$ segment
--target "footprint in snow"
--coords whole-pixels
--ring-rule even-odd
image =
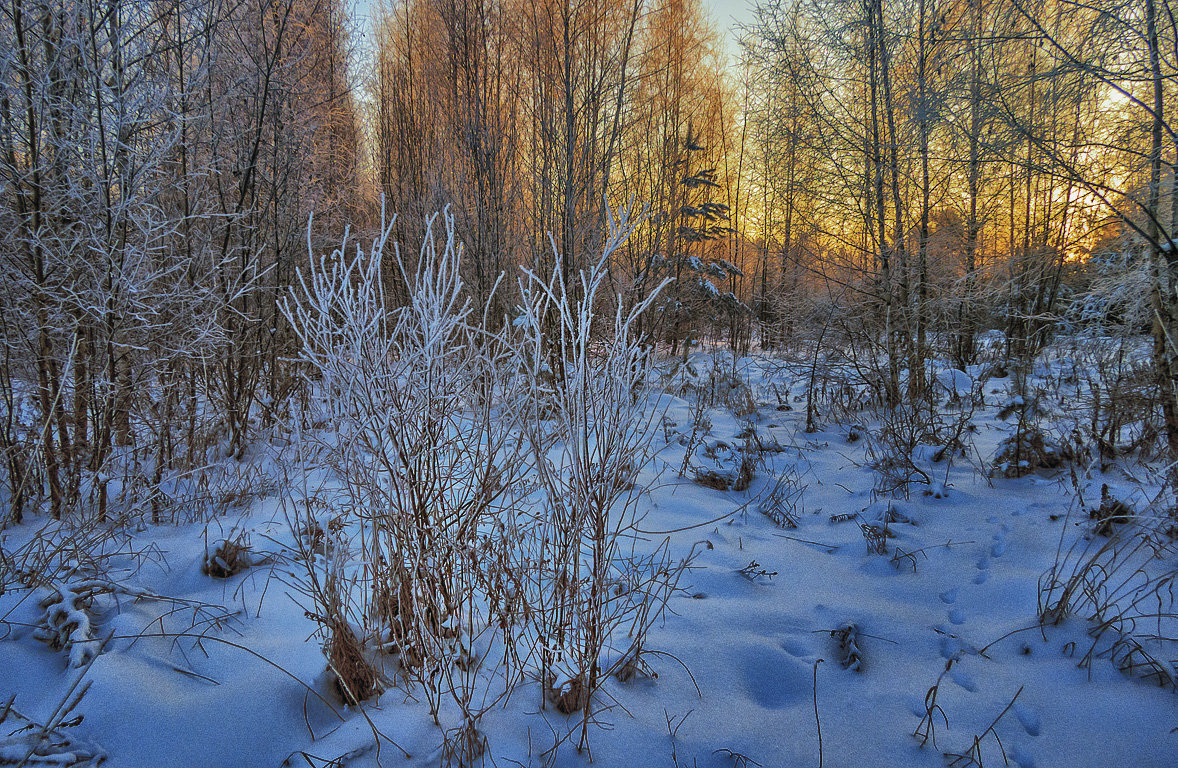
[[[957,598],[958,592],[958,588],[953,588],[941,593],[939,596],[942,601],[947,604],[951,604],[955,602]]]
[[[780,709],[799,702],[809,697],[811,688],[811,665],[798,659],[757,646],[749,646],[741,652],[740,665],[744,692],[755,703],[766,709]]]
[[[1004,540],[999,540],[994,543],[991,549],[991,555],[994,557],[1000,557],[1006,552],[1006,544]]]
[[[950,678],[959,686],[967,691],[972,693],[977,692],[978,687],[972,676],[962,670],[958,667],[955,667],[949,671]]]
[[[1035,762],[1033,756],[1020,746],[1015,746],[1010,753],[1011,760],[1020,768],[1035,768]]]
[[[803,658],[812,655],[810,649],[801,642],[793,639],[789,639],[781,642],[780,647],[788,654],[796,658]]]
[[[942,658],[948,660],[955,657],[959,657],[963,649],[963,645],[960,639],[951,635],[943,635],[940,644],[940,651]]]
[[[1040,734],[1041,726],[1041,722],[1037,713],[1033,708],[1016,701],[1013,706],[1013,710],[1018,720],[1028,735],[1036,737]]]
[[[973,581],[974,584],[984,584],[987,580],[989,576],[990,560],[989,556],[983,556],[978,561],[976,566],[979,572],[975,577]]]
[[[966,617],[963,611],[958,608],[954,608],[948,611],[948,617],[950,622],[955,625],[961,625],[966,621]]]

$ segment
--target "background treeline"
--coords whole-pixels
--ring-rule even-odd
[[[938,358],[963,368],[977,360],[981,332],[1002,329],[1002,361],[1019,377],[1061,321],[1154,332],[1154,368],[1171,446],[1178,446],[1178,297],[1170,232],[1178,222],[1175,114],[1178,32],[1173,6],[1157,0],[1073,2],[1006,0],[774,0],[762,3],[744,35],[740,65],[725,69],[721,43],[698,0],[410,0],[376,8],[368,60],[351,48],[348,10],[337,0],[5,0],[0,21],[0,474],[10,519],[41,507],[52,513],[141,509],[158,519],[211,461],[246,454],[252,430],[287,418],[299,392],[293,336],[279,307],[311,249],[324,253],[349,224],[367,234],[380,226],[381,209],[399,216],[393,233],[406,252],[417,253],[428,215],[449,206],[464,254],[464,281],[479,305],[493,296],[492,324],[515,317],[517,268],[560,269],[568,289],[603,250],[610,209],[634,198],[647,216],[608,263],[609,299],[632,309],[667,276],[676,280],[640,322],[673,355],[701,340],[815,355],[823,346],[862,361],[885,404],[922,401]],[[391,265],[384,283],[394,305],[408,294]]]
[[[748,180],[744,241],[759,252],[741,297],[755,309],[763,344],[794,338],[798,322],[830,332],[842,349],[859,350],[874,369],[881,402],[920,401],[930,385],[929,360],[945,360],[962,369],[978,360],[980,332],[1003,330],[997,356],[1022,391],[1030,363],[1060,326],[1137,333],[1153,330],[1154,399],[1161,402],[1168,444],[1178,449],[1175,401],[1175,254],[1170,244],[1178,213],[1174,117],[1178,86],[1178,30],[1172,5],[1152,0],[1083,3],[1064,0],[777,0],[762,4],[746,33]]]

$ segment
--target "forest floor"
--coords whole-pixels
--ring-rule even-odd
[[[643,529],[678,557],[699,546],[663,616],[649,633],[646,663],[655,675],[606,683],[589,734],[590,753],[577,751],[572,740],[544,754],[580,721],[542,706],[538,685],[525,684],[482,718],[487,765],[697,766],[703,768],[813,766],[1174,766],[1178,742],[1173,593],[1163,583],[1178,570],[1178,557],[1149,463],[1135,459],[1063,464],[1011,479],[992,472],[993,458],[1016,424],[999,414],[1012,402],[1010,377],[980,380],[980,370],[939,376],[947,391],[975,401],[968,413],[947,405],[937,418],[964,424],[962,450],[950,457],[917,442],[898,468],[882,439],[878,412],[805,427],[808,365],[700,354],[691,359],[702,381],[719,365],[747,385],[752,398],[743,407],[720,395],[705,407],[682,386],[657,400],[665,410],[653,460],[637,478]],[[75,659],[35,637],[53,605],[69,606],[73,596],[9,583],[0,598],[0,711],[9,699],[13,711],[0,726],[0,764],[104,764],[115,766],[437,765],[442,758],[439,732],[411,685],[394,686],[361,707],[345,707],[332,692],[314,622],[305,615],[289,553],[294,541],[281,489],[269,481],[212,522],[150,526],[108,539],[102,584],[81,605],[94,643],[73,645]],[[228,578],[214,578],[201,571],[210,541],[246,535],[252,567]],[[758,458],[747,490],[719,490],[696,483],[692,475],[713,465],[720,472],[755,439]],[[1059,360],[1038,372],[1051,386],[1051,429],[1066,439],[1074,404]],[[52,539],[42,518],[0,531],[5,557],[28,552],[37,538]],[[1055,564],[1061,588],[1077,572],[1064,619],[1044,627],[1038,617],[1062,593],[1045,591]],[[252,449],[261,476],[273,477],[290,445],[279,437]],[[1130,519],[1103,525],[1089,513],[1101,506],[1102,485]],[[57,724],[53,737],[38,742],[19,728],[27,722]],[[58,707],[89,686],[68,717]],[[80,595],[87,584],[58,580]],[[1149,558],[1137,557],[1139,541],[1149,543]]]

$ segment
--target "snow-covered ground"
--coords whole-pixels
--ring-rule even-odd
[[[697,408],[701,385],[715,359],[699,354],[695,387],[682,375],[670,383],[654,459],[636,479],[649,547],[669,536],[672,556],[697,552],[661,619],[650,632],[643,661],[655,675],[608,681],[596,702],[588,754],[575,751],[576,738],[549,752],[580,720],[542,705],[539,683],[525,681],[479,722],[487,743],[486,764],[493,765],[720,766],[1174,766],[1178,749],[1175,644],[1152,636],[1172,634],[1174,607],[1158,589],[1134,627],[1120,626],[1163,671],[1137,663],[1081,615],[1042,628],[1038,619],[1045,575],[1076,542],[1098,548],[1111,541],[1092,532],[1103,485],[1137,514],[1156,517],[1146,470],[1132,461],[1076,469],[1071,463],[1016,479],[990,476],[989,462],[1014,426],[997,415],[1010,401],[1008,378],[981,383],[982,405],[963,417],[966,450],[949,460],[918,444],[906,475],[914,484],[881,494],[879,415],[864,410],[859,423],[819,418],[817,431],[805,432],[808,367],[764,359],[719,362],[751,386]],[[316,627],[298,594],[287,486],[242,503],[213,522],[150,526],[111,539],[99,584],[58,573],[62,594],[9,582],[0,598],[0,710],[10,698],[13,711],[0,727],[0,764],[18,764],[40,743],[29,764],[68,764],[103,755],[111,766],[438,765],[443,741],[420,694],[392,671],[393,686],[360,707],[343,705],[329,681]],[[207,575],[206,554],[218,541],[245,533],[253,566],[227,579]],[[1159,524],[1155,560],[1117,572],[1117,583],[1176,571],[1173,541]],[[747,489],[726,491],[695,482],[698,472],[734,479],[740,459],[759,445]],[[0,531],[5,557],[28,552],[45,519]],[[272,475],[293,449],[278,438],[251,453]],[[967,400],[978,371],[944,373],[938,379]],[[14,712],[40,724],[65,722],[49,750]],[[283,483],[328,482],[287,465]],[[55,626],[59,637],[83,631],[64,652],[51,646]],[[1114,525],[1117,540],[1132,542],[1134,524]],[[1053,410],[1066,425],[1069,402],[1057,396]],[[67,716],[57,710],[84,689],[86,693]],[[946,405],[946,420],[962,413]]]

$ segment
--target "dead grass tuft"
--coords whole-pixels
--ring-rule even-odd
[[[378,692],[378,678],[375,670],[365,657],[363,648],[352,629],[344,622],[338,619],[331,622],[328,655],[329,668],[335,677],[334,684],[337,693],[345,704],[354,705],[366,700]]]
[[[213,543],[211,549],[207,549],[202,566],[202,573],[213,578],[223,579],[232,577],[257,564],[248,542],[248,538],[243,533],[231,538],[218,540]]]
[[[1101,484],[1101,505],[1089,511],[1089,518],[1097,521],[1093,531],[1097,535],[1107,537],[1113,535],[1115,525],[1124,524],[1132,519],[1133,511],[1127,504],[1112,496],[1107,484]]]

